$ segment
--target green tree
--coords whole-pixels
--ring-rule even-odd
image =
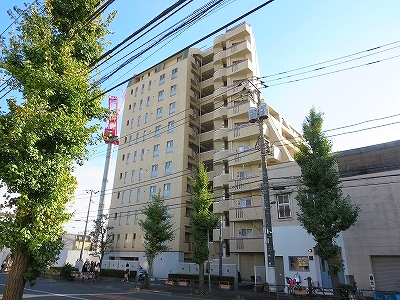
[[[145,254],[148,264],[148,277],[145,278],[144,287],[149,288],[150,286],[150,276],[152,276],[154,259],[159,254],[168,250],[170,246],[166,245],[168,241],[172,241],[174,236],[174,232],[169,214],[167,208],[164,204],[164,200],[159,191],[158,195],[152,197],[153,201],[146,206],[141,212],[146,216],[145,220],[139,220],[139,225],[144,233],[144,238]]]
[[[199,162],[198,166],[193,178],[191,178],[190,183],[192,191],[193,212],[190,217],[190,222],[192,226],[192,231],[194,242],[193,261],[199,265],[199,282],[201,288],[204,283],[204,262],[208,260],[209,256],[208,241],[208,234],[218,225],[218,217],[209,210],[213,203],[213,196],[212,191],[205,166],[203,162]]]
[[[103,214],[97,219],[93,221],[94,225],[94,229],[90,234],[91,239],[92,251],[91,256],[99,257],[100,267],[101,265],[105,254],[110,252],[113,248],[113,242],[112,233],[113,227],[108,225],[108,216]]]
[[[302,143],[298,144],[299,150],[295,157],[295,161],[299,164],[302,174],[301,184],[297,198],[300,211],[297,215],[299,220],[308,233],[312,235],[316,243],[315,248],[316,254],[323,260],[327,261],[330,272],[333,288],[335,288],[335,296],[340,296],[340,285],[338,273],[343,270],[343,262],[340,258],[340,249],[335,240],[341,231],[345,231],[356,222],[359,211],[359,207],[352,203],[349,196],[344,197],[342,193],[339,174],[337,167],[337,154],[332,153],[332,144],[322,131],[323,118],[323,114],[312,108],[302,125],[303,133],[306,143]]]
[[[113,16],[104,21],[94,14],[99,4],[98,0],[47,0],[42,4],[34,4],[25,10],[14,7],[16,15],[20,15],[19,23],[8,42],[1,41],[2,56],[0,60],[0,71],[9,78],[9,87],[19,91],[22,99],[18,101],[14,98],[7,99],[8,108],[0,113],[0,177],[6,185],[9,192],[18,192],[20,196],[10,199],[2,204],[9,211],[0,221],[0,246],[11,248],[13,263],[4,291],[3,300],[22,299],[24,286],[27,281],[32,285],[45,268],[56,260],[62,245],[61,237],[64,233],[63,225],[70,217],[65,206],[72,199],[77,183],[73,175],[74,163],[82,164],[88,154],[86,146],[92,141],[94,133],[98,131],[98,125],[88,125],[91,120],[104,118],[105,111],[101,106],[101,100],[94,97],[100,93],[99,88],[91,88],[89,68],[90,62],[100,55],[105,45],[104,35],[108,33],[107,27]]]

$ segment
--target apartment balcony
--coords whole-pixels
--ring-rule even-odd
[[[228,117],[230,118],[240,116],[245,114],[247,118],[249,107],[250,109],[250,102],[245,100],[236,103],[228,108]]]
[[[214,171],[211,171],[207,172],[207,175],[210,182],[213,181],[213,180],[215,173]]]
[[[226,55],[225,50],[222,50],[218,51],[218,52],[214,54],[214,66],[216,61],[217,62],[218,62],[226,58]]]
[[[214,38],[213,44],[215,45],[223,42],[226,40],[225,35],[226,34],[222,34],[218,35],[218,36]]]
[[[228,133],[228,139],[231,141],[235,140],[248,139],[251,137],[254,137],[259,135],[259,127],[257,123],[251,124],[247,124],[241,125],[233,129],[230,129]]]
[[[261,186],[261,178],[259,175],[255,175],[249,178],[243,178],[237,177],[233,179],[229,180],[229,188],[232,193],[252,191],[253,190],[260,190]]]
[[[251,35],[251,29],[250,25],[245,22],[242,22],[234,27],[227,30],[225,34],[225,39],[228,40],[232,39],[239,40],[244,39],[249,36]]]
[[[216,81],[216,80],[227,76],[227,69],[226,67],[222,67],[220,68],[214,72],[213,78],[214,76],[214,81]]]
[[[221,150],[219,151],[214,153],[213,160],[215,162],[226,162],[228,161],[229,151],[227,150]]]
[[[229,240],[230,246],[230,251],[233,252],[264,252],[264,242],[262,234],[261,236],[247,237],[234,237]]]
[[[198,135],[200,140],[200,143],[211,140],[213,140],[214,135],[214,131],[212,130],[205,132]]]
[[[228,136],[228,128],[224,127],[223,127],[220,128],[215,130],[214,132],[213,139],[214,141],[221,140],[225,139],[226,140]]]
[[[227,106],[222,106],[218,108],[219,109],[214,110],[213,114],[213,118],[216,119],[223,118],[227,118]]]
[[[200,121],[201,123],[208,122],[212,121],[214,118],[214,114],[213,112],[209,112],[209,113],[204,114],[200,116]]]
[[[230,222],[241,221],[254,220],[258,220],[262,219],[264,215],[263,210],[261,205],[258,205],[254,206],[238,207],[230,208],[229,213],[229,218]]]
[[[239,77],[241,76],[246,78],[249,73],[253,73],[253,67],[252,62],[248,59],[246,59],[227,67],[226,74],[228,76],[234,76],[232,75]]]
[[[238,84],[236,83],[234,84],[233,84],[227,87],[226,94],[227,92],[227,97],[235,95],[237,93],[242,92],[243,86],[238,86]],[[246,75],[245,77],[247,77]]]
[[[261,153],[259,149],[249,149],[249,150],[241,152],[231,153],[229,155],[229,164],[230,166],[246,164],[251,163],[260,162],[261,158]]]
[[[230,231],[230,227],[223,227],[221,232],[220,228],[214,229],[213,230],[213,242],[218,242],[220,239],[220,235],[221,235],[223,240],[231,239],[230,238],[231,236]]]
[[[203,90],[214,89],[214,81],[212,77],[211,78],[204,80],[200,82],[200,89]]]
[[[204,73],[213,71],[214,66],[213,62],[209,62],[211,63],[208,63],[202,66],[201,68],[201,72]]]
[[[226,49],[225,53],[226,57],[230,57],[233,58],[241,56],[239,57],[244,57],[248,54],[251,53],[251,43],[247,40],[245,40],[237,44],[235,44],[230,47]]]
[[[223,96],[227,91],[227,86],[223,86],[219,87],[220,88],[214,90],[213,95],[213,99],[218,99],[218,98]]]
[[[229,174],[223,173],[224,174],[215,175],[212,180],[213,180],[213,186],[214,188],[227,186],[229,183]]]
[[[214,98],[213,99],[213,94],[209,94],[211,95],[204,96],[200,98],[200,101],[201,105],[205,105],[210,103],[212,102]]]
[[[199,159],[203,161],[208,161],[213,160],[214,156],[214,150],[212,150],[205,152],[201,152],[199,155]]]
[[[230,205],[230,201],[228,200],[221,200],[213,203],[213,213],[220,214],[224,213],[225,212],[229,211]]]

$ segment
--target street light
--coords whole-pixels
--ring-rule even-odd
[[[262,185],[261,190],[263,197],[264,223],[263,238],[264,236],[264,248],[265,272],[266,282],[268,282],[270,269],[271,273],[270,283],[275,284],[275,252],[273,244],[271,213],[269,194],[269,187],[266,160],[266,148],[264,136],[264,120],[268,118],[268,108],[267,104],[261,102],[261,92],[251,80],[247,79],[246,81],[254,87],[257,99],[257,108],[251,107],[248,112],[249,120],[250,123],[258,123],[259,127],[259,142],[261,153],[262,181]],[[266,87],[262,81],[259,82],[265,87]]]
[[[88,209],[87,213],[85,226],[84,231],[83,241],[82,248],[81,248],[79,260],[82,260],[83,250],[85,246],[86,235],[87,231],[88,220],[90,211],[90,208],[92,200],[92,195],[98,193],[98,191],[91,190],[86,192],[90,192],[90,197]]]

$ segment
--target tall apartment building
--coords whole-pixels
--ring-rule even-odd
[[[137,221],[142,218],[141,209],[160,191],[169,210],[176,232],[174,240],[169,243],[170,250],[158,256],[155,262],[155,276],[163,276],[173,269],[177,262],[191,262],[193,242],[189,218],[192,209],[189,179],[198,162],[202,160],[207,167],[215,198],[213,209],[221,218],[221,228],[214,230],[210,247],[211,259],[219,259],[219,241],[223,244],[223,263],[237,263],[240,254],[241,273],[250,278],[252,265],[264,265],[262,196],[260,191],[262,179],[258,124],[248,122],[248,108],[256,106],[256,89],[259,85],[259,72],[255,42],[250,25],[243,23],[214,38],[213,47],[203,51],[191,48],[168,58],[153,67],[134,76],[127,88],[112,196],[109,224],[114,227],[114,251],[108,255],[110,259],[126,259],[143,261],[143,235]],[[264,121],[263,134],[268,146],[267,166],[293,161],[296,150],[293,143],[301,134],[277,112],[269,106],[269,118]],[[285,218],[288,198],[280,197],[277,204],[279,217]]]

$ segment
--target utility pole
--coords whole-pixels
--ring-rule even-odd
[[[98,191],[91,190],[86,192],[90,192],[90,198],[88,208],[86,219],[84,232],[83,241],[82,247],[80,252],[80,256],[79,260],[82,260],[83,250],[84,250],[86,237],[87,231],[88,220],[89,218],[90,208],[92,200],[92,195],[98,193]]]
[[[266,148],[264,136],[264,119],[268,119],[268,108],[267,104],[261,102],[261,91],[249,80],[247,81],[255,88],[257,100],[257,108],[249,108],[249,122],[253,123],[257,122],[259,126],[259,142],[261,154],[262,182],[261,190],[263,198],[264,222],[264,228],[263,232],[264,240],[264,248],[265,270],[266,283],[267,282],[271,284],[276,284],[275,271],[275,252],[273,243],[272,228],[269,188],[266,158]],[[271,279],[269,275],[270,270],[272,274]]]

